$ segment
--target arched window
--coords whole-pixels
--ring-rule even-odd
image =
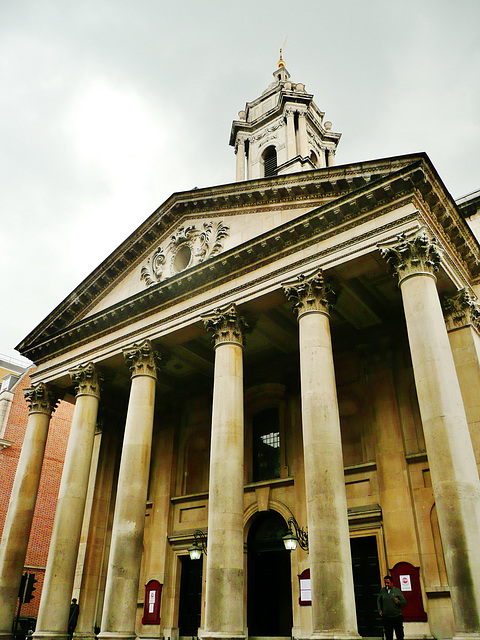
[[[277,154],[276,150],[274,146],[269,146],[265,151],[263,155],[264,165],[264,177],[270,177],[275,176],[277,171]]]

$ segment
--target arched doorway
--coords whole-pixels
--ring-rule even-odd
[[[273,511],[259,513],[250,529],[247,540],[248,560],[247,590],[248,594],[247,603],[247,624],[250,637],[260,636],[291,637],[293,621],[292,614],[292,606],[290,552],[285,550],[282,537],[289,531],[286,522],[279,514]]]

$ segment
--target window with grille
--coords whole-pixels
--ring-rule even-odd
[[[252,421],[253,438],[253,481],[255,482],[272,479],[280,477],[280,439],[279,412],[278,408],[270,408],[261,411],[255,414]]]
[[[264,154],[264,163],[265,177],[275,176],[277,172],[277,153],[275,147],[272,146],[267,148]]]

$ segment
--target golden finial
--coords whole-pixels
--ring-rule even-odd
[[[283,55],[283,50],[287,40],[287,38],[286,38],[281,48],[280,49],[280,58],[278,64],[278,68],[285,67],[285,63],[283,60],[282,53]]]

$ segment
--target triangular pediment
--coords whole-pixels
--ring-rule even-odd
[[[155,305],[173,303],[175,296],[186,296],[202,287],[213,286],[217,278],[232,276],[236,269],[269,256],[269,261],[285,246],[325,227],[333,229],[347,218],[351,220],[390,197],[395,197],[396,190],[415,187],[412,176],[417,173],[416,180],[425,182],[425,167],[432,174],[433,167],[423,154],[333,167],[273,178],[236,183],[174,194],[162,205],[49,315],[18,347],[20,353],[37,360],[47,356],[53,343],[81,340],[106,330],[116,322],[125,322],[141,313],[153,312]]]

